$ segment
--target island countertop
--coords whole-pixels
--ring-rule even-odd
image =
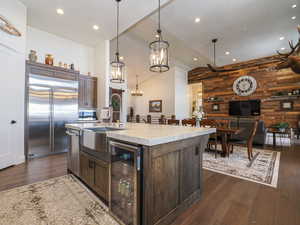
[[[216,128],[209,128],[199,127],[201,128],[180,126],[166,125],[149,124],[139,123],[127,123],[124,128],[121,128],[121,130],[107,132],[107,137],[112,138],[119,140],[142,145],[148,146],[152,146],[182,140],[199,136],[211,134],[216,132]],[[72,124],[66,124],[66,128],[76,129],[81,130],[88,128],[105,127],[116,127],[115,125],[103,123],[76,123]]]

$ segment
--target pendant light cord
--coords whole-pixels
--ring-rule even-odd
[[[214,42],[214,66],[216,66],[216,42]]]
[[[158,0],[159,4],[159,8],[158,17],[158,28],[160,32],[161,28],[160,23],[161,17],[160,11],[161,7],[160,9],[161,5],[161,1],[159,0]]]
[[[117,61],[119,61],[119,2],[121,2],[117,0],[117,49],[116,53],[117,57]]]

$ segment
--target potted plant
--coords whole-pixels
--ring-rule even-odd
[[[279,123],[273,126],[276,128],[281,132],[285,132],[285,131],[289,126],[290,125],[286,122],[283,122]]]

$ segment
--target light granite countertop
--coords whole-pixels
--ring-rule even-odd
[[[198,128],[194,127],[176,126],[168,125],[160,125],[140,123],[127,123],[122,130],[114,131],[107,131],[107,137],[112,138],[119,140],[138,144],[148,146],[152,146],[172,142],[194,137],[210,134],[216,132],[216,128],[206,128],[202,127]],[[114,124],[96,123],[75,123],[73,124],[66,124],[66,128],[81,130],[88,128],[105,127],[118,127]]]

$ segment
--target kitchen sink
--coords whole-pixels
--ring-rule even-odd
[[[108,152],[107,143],[107,132],[109,132],[123,130],[122,128],[112,127],[92,127],[94,128],[89,128],[83,129],[82,136],[82,141],[81,143],[83,151],[85,149],[90,151],[103,152]]]

